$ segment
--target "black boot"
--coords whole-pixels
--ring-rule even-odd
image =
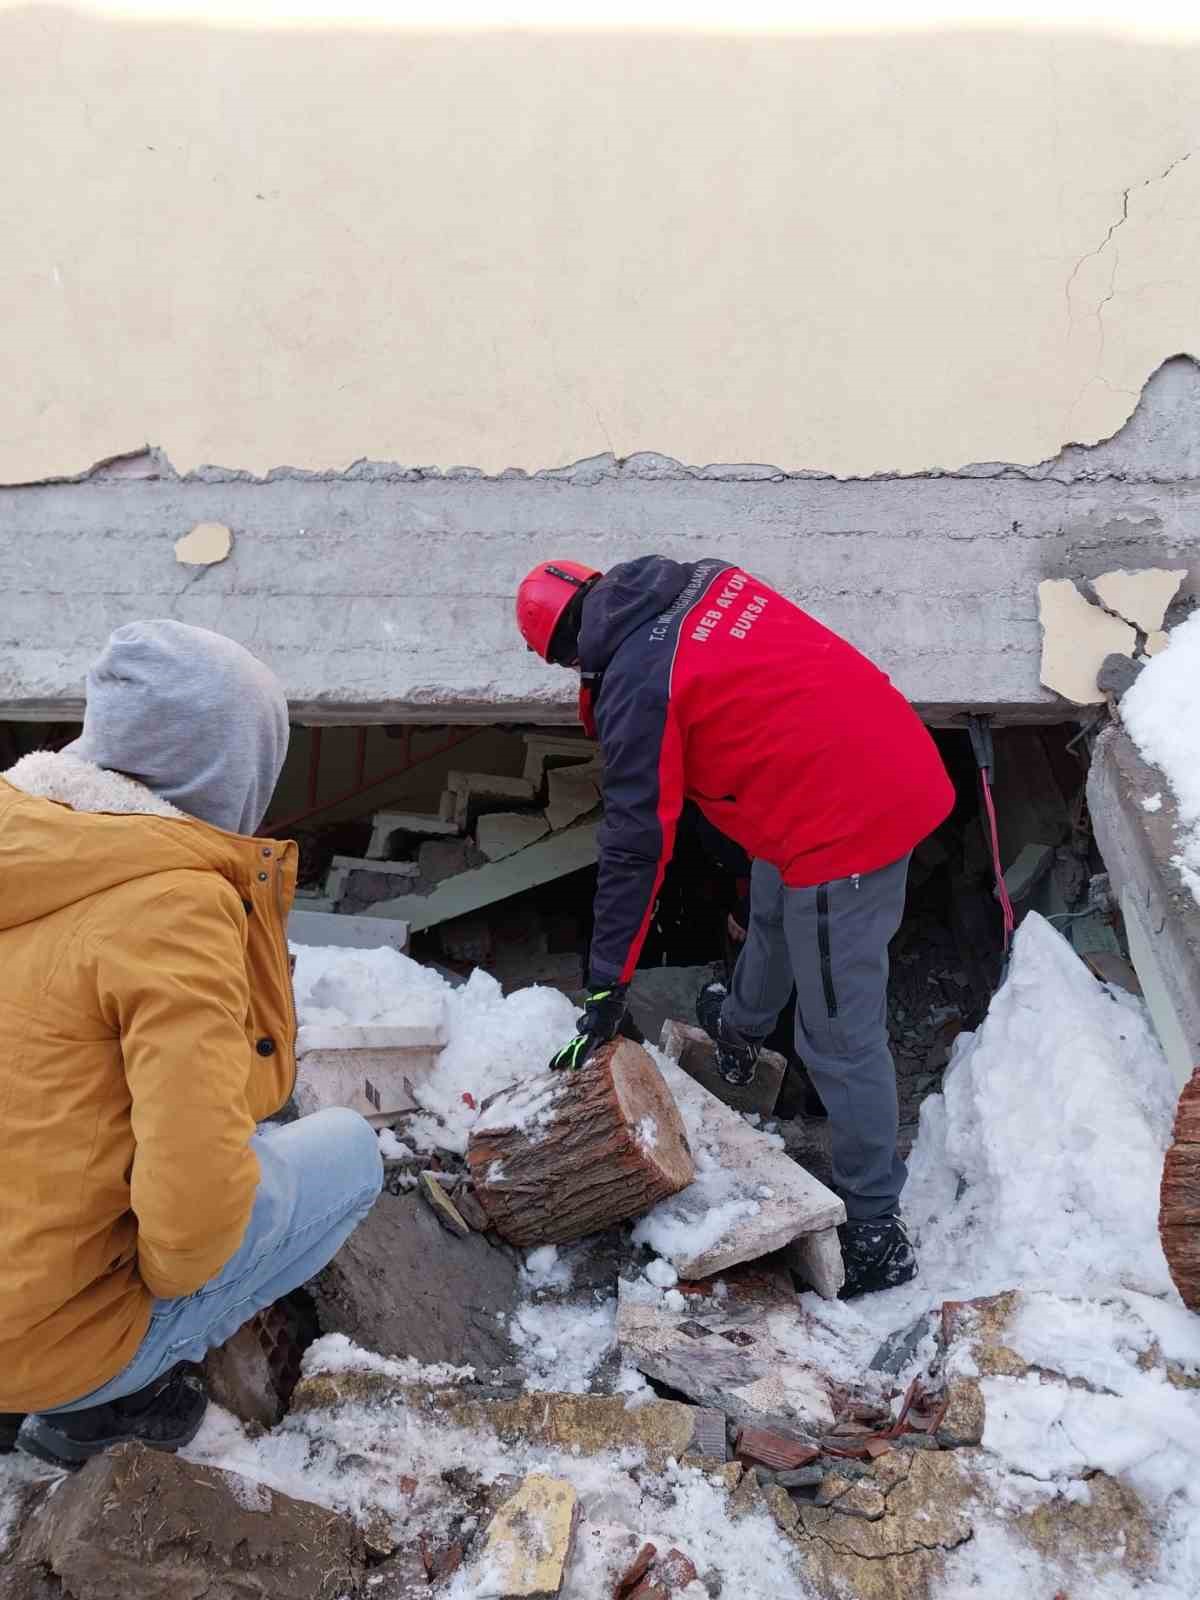
[[[10,1454],[16,1449],[19,1430],[25,1419],[25,1413],[0,1413],[0,1455]]]
[[[748,1038],[723,1021],[722,1010],[727,994],[725,984],[713,982],[703,987],[697,998],[696,1012],[699,1023],[716,1045],[717,1066],[722,1077],[730,1086],[743,1087],[753,1083],[762,1041]]]
[[[189,1444],[198,1433],[209,1403],[205,1388],[193,1365],[180,1364],[138,1392],[109,1403],[52,1416],[30,1415],[20,1430],[19,1445],[23,1451],[61,1468],[77,1467],[115,1444],[137,1440],[155,1449],[175,1451]]]
[[[846,1222],[837,1228],[842,1247],[846,1278],[839,1297],[845,1299],[894,1287],[909,1281],[916,1276],[918,1269],[916,1258],[903,1223],[896,1214],[878,1218]]]

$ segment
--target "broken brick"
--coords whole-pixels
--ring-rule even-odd
[[[669,1591],[661,1585],[653,1582],[647,1582],[642,1584],[628,1596],[628,1600],[669,1600]]]
[[[624,1600],[641,1583],[657,1554],[657,1548],[653,1543],[646,1543],[614,1587],[614,1600]]]
[[[776,1469],[789,1470],[805,1465],[816,1459],[820,1452],[817,1447],[799,1439],[763,1428],[745,1426],[740,1429],[737,1441],[736,1454],[742,1460]]]
[[[672,1591],[685,1588],[698,1577],[698,1571],[694,1563],[683,1551],[673,1547],[656,1567],[655,1576]]]

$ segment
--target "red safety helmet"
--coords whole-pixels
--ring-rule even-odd
[[[570,560],[540,563],[520,583],[516,600],[516,618],[518,626],[529,648],[547,661],[554,633],[565,611],[579,591],[601,575],[598,570]]]

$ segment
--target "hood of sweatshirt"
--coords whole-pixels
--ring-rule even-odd
[[[116,630],[87,676],[84,731],[65,752],[100,768],[129,777],[184,814],[230,832],[251,835],[261,824],[287,754],[289,731],[286,699],[282,686],[268,667],[230,638],[168,619],[129,624]]]

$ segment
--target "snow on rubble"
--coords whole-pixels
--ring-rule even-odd
[[[912,1329],[898,1384],[924,1371],[936,1349],[931,1318],[943,1304],[1020,1291],[1003,1338],[1013,1371],[974,1370],[974,1346],[951,1347],[948,1375],[978,1382],[987,1404],[982,1448],[970,1452],[979,1509],[970,1536],[948,1555],[932,1600],[1008,1600],[1011,1595],[1093,1594],[1100,1600],[1191,1600],[1200,1590],[1200,1388],[1200,1319],[1184,1311],[1172,1286],[1157,1234],[1158,1187],[1174,1104],[1169,1073],[1139,1002],[1096,981],[1050,924],[1031,914],[1017,933],[1009,975],[977,1034],[960,1037],[941,1093],[925,1102],[903,1203],[922,1263],[916,1282],[851,1304],[803,1296],[804,1322],[775,1314],[771,1333],[843,1384],[862,1376],[890,1336]],[[382,1514],[397,1531],[438,1510],[432,1490],[406,1494],[402,1485],[467,1465],[487,1481],[537,1470],[570,1480],[580,1497],[583,1520],[562,1596],[574,1600],[610,1593],[632,1543],[684,1549],[701,1571],[720,1575],[724,1595],[809,1600],[820,1594],[795,1543],[759,1508],[735,1518],[720,1479],[676,1464],[652,1468],[630,1450],[591,1456],[451,1426],[424,1407],[397,1402],[298,1412],[258,1437],[215,1408],[189,1456],[366,1521]],[[531,989],[508,996],[482,972],[458,989],[394,952],[298,951],[297,997],[304,1020],[365,1022],[403,1011],[405,993],[436,986],[446,1000],[450,1042],[418,1097],[446,1121],[433,1138],[461,1152],[482,1102],[498,1088],[538,1073],[574,1025],[575,1011],[557,991]],[[582,1245],[529,1252],[512,1327],[528,1390],[585,1393],[598,1385],[640,1406],[652,1393],[637,1373],[618,1370],[614,1299],[603,1291],[571,1301]],[[1095,1497],[1095,1472],[1108,1473],[1139,1496],[1158,1547],[1152,1571],[1090,1570],[1085,1556],[1064,1567],[1017,1536],[1019,1519],[1044,1507],[1050,1517]],[[308,1352],[308,1372],[369,1370],[408,1383],[465,1384],[468,1372],[392,1361],[327,1338]],[[637,1292],[651,1298],[684,1298],[661,1254],[645,1260]],[[0,1531],[30,1469],[0,1463]],[[458,1600],[479,1593],[479,1571],[469,1561],[442,1592]],[[715,1209],[731,1201],[701,1160],[701,1181]],[[670,1236],[641,1224],[641,1239],[656,1250]]]
[[[1200,711],[1197,703],[1200,681],[1200,611],[1170,631],[1168,646],[1150,660],[1121,701],[1121,717],[1145,759],[1158,767],[1166,776],[1179,808],[1179,852],[1174,862],[1200,904]],[[1146,801],[1146,810],[1158,809]]]

